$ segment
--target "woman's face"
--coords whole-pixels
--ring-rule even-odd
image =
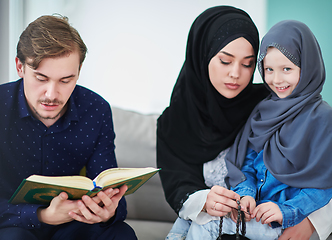
[[[210,61],[208,67],[209,77],[211,82],[214,87],[220,94],[229,99],[236,97],[249,83],[253,74],[255,67],[255,57],[254,50],[251,44],[245,39],[245,38],[241,37],[236,39],[229,43],[216,54]]]

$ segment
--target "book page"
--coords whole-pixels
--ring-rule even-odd
[[[158,171],[158,169],[152,167],[149,167],[145,168],[114,168],[106,170],[102,172],[98,175],[94,181],[96,182],[96,185],[102,187],[116,183],[124,180],[133,178],[139,176],[145,175],[149,173]]]
[[[92,190],[94,187],[92,180],[86,177],[82,176],[68,176],[50,177],[38,175],[32,175],[26,179],[29,181],[38,182],[48,184],[62,186],[76,188],[84,189],[88,190]]]

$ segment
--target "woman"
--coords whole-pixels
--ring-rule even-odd
[[[219,168],[220,171],[215,171],[218,166],[222,166],[224,162],[224,156],[255,106],[260,101],[267,96],[268,90],[261,84],[252,84],[254,68],[258,51],[259,39],[256,27],[247,13],[241,10],[228,6],[220,6],[208,9],[199,16],[193,24],[189,33],[187,46],[186,59],[172,93],[170,105],[163,113],[158,120],[157,137],[157,165],[162,169],[160,175],[167,201],[180,217],[196,222],[203,223],[227,214],[233,208],[237,208],[237,203],[233,200],[241,197],[225,188],[224,177],[227,173],[226,168]],[[301,239],[309,239],[314,230],[310,220],[306,219],[297,226],[287,229],[281,238],[289,239],[289,236],[295,237],[300,234]],[[236,51],[236,46],[226,51],[220,51],[234,42],[239,48],[245,43],[251,45],[251,50],[246,49],[246,53],[233,54],[227,51]],[[211,182],[220,182],[215,186],[209,185],[209,179],[213,170],[219,174],[212,174],[216,179]]]

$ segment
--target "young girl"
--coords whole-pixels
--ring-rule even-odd
[[[247,223],[246,236],[250,239],[278,239],[284,229],[298,224],[311,213],[327,204],[332,197],[332,169],[330,151],[332,144],[332,108],[322,98],[320,94],[325,80],[325,70],[320,49],[315,37],[306,25],[297,21],[282,21],[271,28],[262,41],[258,66],[265,84],[272,94],[256,106],[241,133],[239,134],[226,158],[226,162],[229,172],[226,180],[241,197],[241,205],[243,210],[247,211],[252,215],[246,219],[256,218]],[[201,239],[217,239],[219,232],[219,221],[214,221],[200,227],[196,232],[200,232]],[[224,233],[235,233],[236,229],[235,223],[230,219],[224,218],[222,228]]]

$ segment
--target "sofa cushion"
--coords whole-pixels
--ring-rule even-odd
[[[112,108],[114,126],[114,130],[116,134],[115,143],[115,151],[119,167],[156,167],[156,121],[159,115],[155,114],[148,115],[113,107]],[[134,219],[163,221],[174,222],[177,216],[168,204],[165,199],[160,179],[157,173],[133,194],[126,196],[128,213],[127,219]]]
[[[134,229],[138,239],[143,240],[164,240],[171,229],[173,224],[169,222],[148,221],[142,221],[132,220],[127,219],[126,222]]]

